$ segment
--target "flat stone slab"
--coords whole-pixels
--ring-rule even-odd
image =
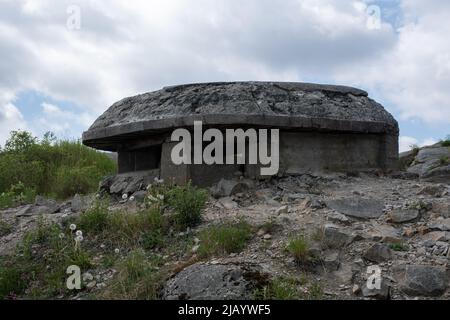
[[[382,200],[377,199],[373,199],[353,197],[347,198],[341,198],[329,200],[326,201],[326,205],[330,208],[348,216],[356,218],[365,219],[373,219],[378,218],[383,214],[384,204]]]
[[[395,210],[389,213],[389,216],[392,222],[397,223],[403,223],[410,222],[415,220],[419,217],[420,213],[419,210],[415,209],[410,209],[404,210],[398,209],[400,210]]]

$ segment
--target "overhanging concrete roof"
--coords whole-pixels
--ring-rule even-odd
[[[125,139],[131,139],[137,136],[154,135],[181,127],[191,127],[196,120],[201,120],[205,126],[225,127],[230,126],[276,127],[281,129],[302,130],[318,130],[369,133],[385,133],[398,134],[398,123],[380,104],[369,98],[365,91],[351,87],[300,83],[270,82],[231,82],[229,83],[215,83],[191,84],[167,87],[157,91],[123,99],[112,106],[101,116],[94,123],[83,135],[83,144],[101,149],[113,150],[115,144]]]

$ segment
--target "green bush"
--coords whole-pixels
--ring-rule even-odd
[[[9,190],[0,194],[0,209],[16,206],[23,204],[30,203],[34,201],[36,195],[34,189],[26,188],[22,182],[20,182],[14,185],[11,185]]]
[[[78,229],[84,232],[100,232],[108,228],[109,224],[109,214],[106,205],[102,203],[98,202],[88,210],[80,215],[76,222]]]
[[[4,299],[9,297],[9,296],[21,294],[25,290],[26,286],[24,279],[22,279],[21,273],[17,266],[4,264],[0,260],[0,299]]]
[[[445,139],[441,141],[441,145],[445,147],[449,147],[450,145],[450,135],[448,135]]]
[[[77,194],[85,194],[97,190],[99,180],[104,176],[112,174],[116,171],[116,164],[105,154],[86,147],[79,141],[57,141],[48,134],[40,141],[27,132],[21,131],[13,131],[6,143],[4,149],[0,151],[0,194],[9,192],[12,186],[22,183],[26,190],[32,190],[36,194],[66,198]],[[6,203],[6,194],[0,202]]]
[[[208,195],[206,191],[195,187],[190,182],[185,186],[176,186],[169,190],[165,196],[167,202],[175,211],[175,221],[179,228],[193,227],[199,224],[201,220],[202,211],[205,205]]]
[[[266,286],[260,289],[255,292],[255,298],[263,300],[297,300],[301,298],[301,296],[298,287],[298,282],[295,278],[280,277],[274,279]]]
[[[251,227],[245,222],[239,222],[241,223],[234,224],[214,225],[202,231],[199,236],[200,244],[198,251],[199,256],[204,257],[240,252],[245,246],[247,242],[251,237]]]
[[[310,247],[308,242],[304,235],[300,235],[290,241],[287,246],[286,249],[294,258],[297,263],[303,263],[309,261],[311,257],[310,256]]]

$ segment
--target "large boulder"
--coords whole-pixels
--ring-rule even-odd
[[[450,183],[450,147],[441,145],[443,143],[437,143],[437,144],[412,151],[400,154],[400,162],[406,164],[404,168],[410,173],[417,174],[422,180],[427,181],[441,183]]]
[[[446,272],[443,268],[423,265],[408,265],[404,266],[398,266],[395,270],[395,276],[401,291],[411,296],[441,296],[446,291],[448,280]]]
[[[163,299],[170,300],[227,300],[250,299],[256,284],[254,279],[258,277],[252,277],[256,271],[249,266],[243,266],[232,264],[213,264],[197,263],[186,268],[167,281],[163,291]]]

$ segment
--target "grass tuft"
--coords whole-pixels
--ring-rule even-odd
[[[240,252],[251,238],[251,228],[249,224],[245,222],[240,222],[236,224],[232,224],[214,225],[202,231],[199,236],[200,242],[198,253],[200,257],[204,258],[216,255],[220,255]]]

